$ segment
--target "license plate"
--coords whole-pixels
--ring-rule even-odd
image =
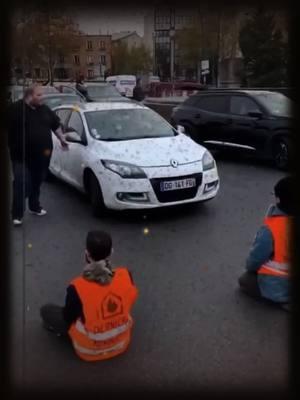
[[[194,178],[187,178],[189,179],[185,179],[173,181],[169,181],[161,182],[160,185],[160,190],[163,192],[168,191],[185,189],[195,187],[196,185],[196,179]]]

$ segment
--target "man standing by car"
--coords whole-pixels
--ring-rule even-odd
[[[263,225],[260,229],[257,234],[246,263],[246,267],[247,271],[240,277],[239,282],[241,288],[244,292],[253,297],[259,299],[265,299],[281,306],[288,311],[290,307],[290,261],[291,239],[290,231],[292,218],[294,215],[294,202],[292,192],[293,183],[291,177],[285,177],[276,184],[274,189],[276,200],[276,205],[271,206],[269,209]]]
[[[140,102],[144,100],[145,96],[143,90],[141,86],[141,80],[142,79],[138,78],[136,84],[136,85],[133,90],[133,100],[139,101]]]
[[[42,104],[42,93],[41,89],[37,84],[25,89],[24,98],[12,104],[9,115],[8,142],[14,177],[13,188],[12,218],[15,226],[21,225],[24,213],[25,205],[25,198],[28,197],[29,203],[29,209],[31,213],[42,217],[46,212],[41,206],[39,201],[41,184],[47,173],[51,157],[53,147],[51,130],[53,131],[60,141],[63,149],[67,149],[68,145],[62,131],[59,118],[47,106]]]

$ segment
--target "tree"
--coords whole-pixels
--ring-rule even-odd
[[[152,60],[149,52],[143,44],[139,46],[133,46],[132,48],[128,48],[127,44],[122,42],[117,44],[113,47],[112,54],[112,75],[128,74],[132,74],[137,75],[149,72],[151,69],[152,64]]]
[[[244,61],[245,77],[245,84],[252,86],[280,86],[287,84],[287,44],[284,42],[282,33],[280,29],[276,27],[274,15],[266,11],[260,6],[245,22],[240,31],[239,38],[239,42]]]
[[[219,54],[220,26],[220,22],[219,15],[208,15],[204,16],[199,16],[197,22],[190,26],[184,28],[176,33],[175,39],[177,46],[177,51],[180,55],[180,63],[184,68],[195,70],[199,81],[200,79],[199,71],[200,69],[200,62],[206,59],[210,61],[210,69],[214,77],[217,73],[216,69],[217,67]]]
[[[24,68],[32,77],[33,68],[36,66],[47,69],[49,81],[53,84],[54,74],[54,70],[56,66],[60,61],[62,57],[66,57],[73,52],[77,46],[78,40],[77,40],[79,32],[71,19],[59,13],[52,13],[45,11],[41,11],[28,14],[23,14],[16,22],[16,28],[13,40],[13,54],[17,55],[17,63],[22,69],[24,74]]]

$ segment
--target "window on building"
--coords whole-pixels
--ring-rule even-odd
[[[106,46],[106,45],[105,41],[100,41],[100,42],[99,46],[101,50],[105,50]]]
[[[106,65],[106,56],[105,55],[101,55],[100,58],[100,62],[102,65]]]
[[[80,59],[79,55],[74,55],[74,63],[77,65],[81,64],[80,63]]]
[[[59,57],[59,62],[60,64],[64,64],[65,60],[65,59],[64,55],[60,54]]]
[[[93,56],[89,56],[91,55],[87,56],[87,64],[93,64]]]
[[[89,69],[87,72],[88,78],[93,78],[94,76],[94,70]]]
[[[93,41],[89,40],[87,42],[87,48],[88,50],[92,50],[93,49],[92,42]]]

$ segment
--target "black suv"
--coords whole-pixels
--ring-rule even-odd
[[[208,147],[218,147],[223,146],[255,152],[261,157],[273,159],[278,168],[287,169],[291,156],[291,100],[281,93],[268,91],[248,90],[208,90],[194,95],[173,109],[171,120],[173,126],[183,126],[186,133],[195,141]]]

